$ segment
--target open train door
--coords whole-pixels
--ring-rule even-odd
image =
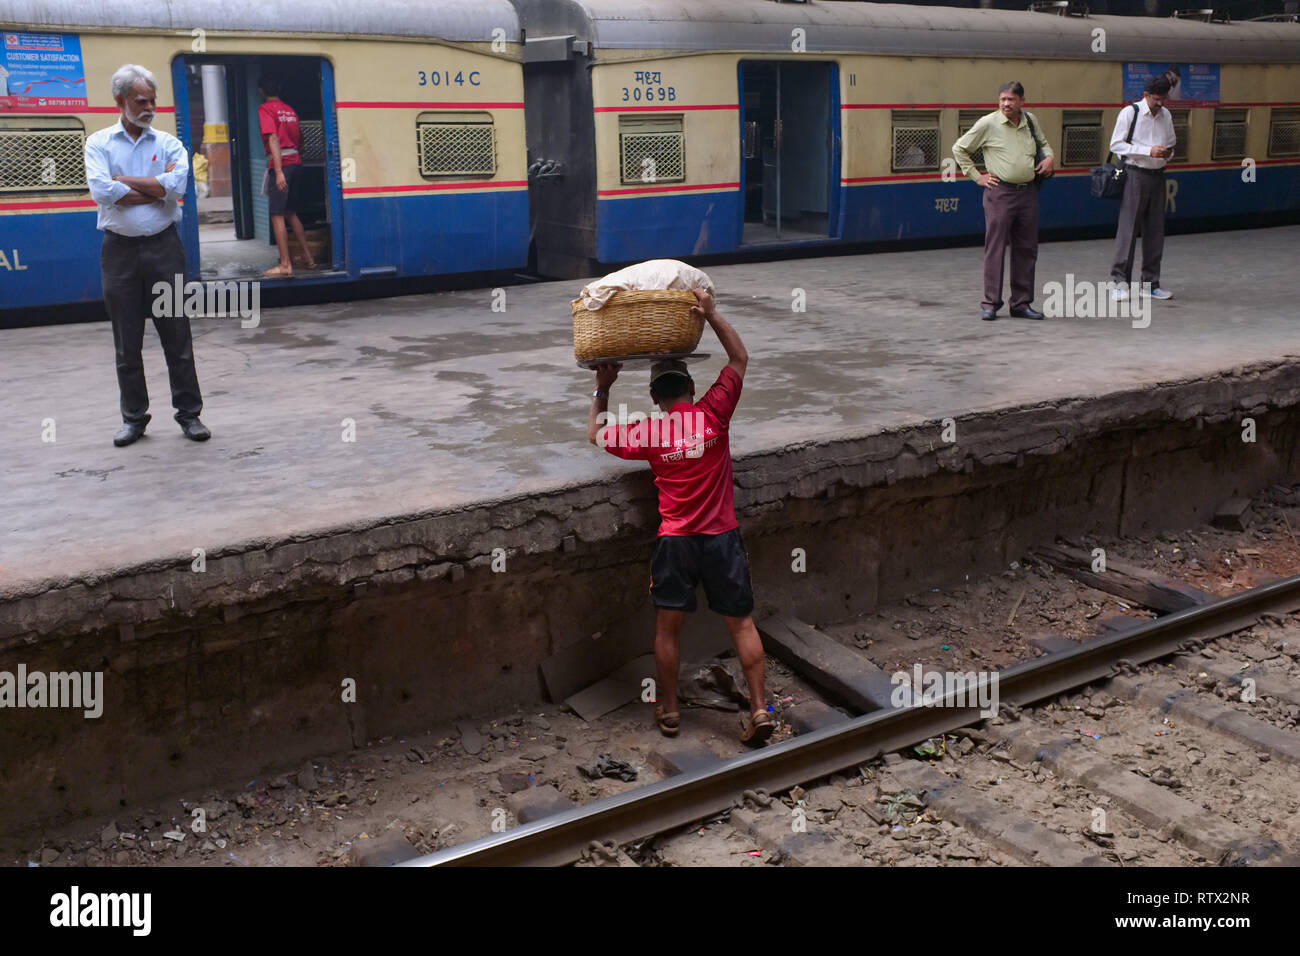
[[[338,274],[346,268],[341,173],[332,64],[323,57],[244,54],[178,56],[171,65],[177,102],[178,132],[195,165],[182,231],[187,253],[187,272],[204,279],[260,279],[264,270],[278,263],[266,193],[267,156],[258,126],[259,82],[264,75],[275,76],[282,88],[281,98],[299,115],[301,171],[293,188],[293,206],[302,220],[317,269],[309,272],[302,266],[300,247],[290,234],[289,249],[295,263],[293,280]]]
[[[838,221],[839,173],[839,116],[837,64],[822,62],[756,60],[739,63],[742,216],[741,243],[748,244],[827,239]]]

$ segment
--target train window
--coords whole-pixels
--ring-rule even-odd
[[[421,175],[427,178],[447,176],[493,176],[497,165],[493,122],[491,114],[484,112],[422,112],[416,118],[417,148]]]
[[[86,189],[84,158],[85,133],[83,124],[75,118],[32,116],[28,117],[0,118],[0,193]]]
[[[892,115],[892,170],[898,172],[930,171],[939,169],[939,148],[940,140],[938,111],[894,111]]]
[[[678,115],[619,116],[619,138],[621,182],[625,184],[682,181],[686,180],[683,117]]]
[[[1214,119],[1214,131],[1212,155],[1213,160],[1230,159],[1240,159],[1245,157],[1247,121],[1247,109],[1216,109]]]
[[[323,120],[308,120],[299,118],[300,139],[299,152],[300,160],[304,163],[325,163],[325,144],[323,124]]]
[[[1171,117],[1176,138],[1175,150],[1171,158],[1171,162],[1182,162],[1188,159],[1188,152],[1190,121],[1190,109],[1175,109],[1170,111]]]
[[[1103,138],[1104,134],[1101,111],[1066,110],[1063,114],[1061,160],[1062,166],[1096,166],[1103,160]]]
[[[958,137],[965,135],[976,122],[988,112],[984,110],[960,110],[958,121]],[[982,148],[971,152],[972,159],[980,172],[986,172],[983,159]]]
[[[1300,156],[1300,109],[1273,109],[1271,113],[1268,155],[1272,157],[1291,157]]]

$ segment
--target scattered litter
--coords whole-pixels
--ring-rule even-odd
[[[1154,735],[1158,737],[1161,736],[1165,736],[1169,734],[1168,730],[1155,731]]]
[[[912,748],[915,753],[923,757],[943,757],[946,753],[946,739],[942,736],[930,738],[920,744],[916,745]]]
[[[762,849],[747,851],[746,855],[752,857],[761,857],[762,853]]]
[[[1075,732],[1093,739],[1101,739],[1102,735],[1101,733],[1080,729],[1082,728],[1075,728]]]
[[[164,833],[163,835],[166,839],[170,839],[176,842],[182,842],[185,838],[185,834],[178,830],[172,830]]]
[[[635,780],[637,776],[637,770],[626,762],[617,760],[606,754],[600,754],[596,761],[591,764],[578,766],[578,770],[586,777],[593,780],[603,777],[616,778],[626,782]]]
[[[941,650],[945,651],[949,651],[950,649],[950,645],[946,644],[945,644],[941,646]]]

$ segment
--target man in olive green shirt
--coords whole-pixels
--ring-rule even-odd
[[[1001,306],[1005,251],[1011,245],[1011,292],[1010,313],[1013,317],[1043,319],[1043,314],[1033,308],[1039,213],[1036,174],[1047,177],[1053,173],[1053,153],[1036,118],[1023,109],[1024,89],[1019,82],[1004,83],[999,92],[999,109],[980,118],[951,148],[961,171],[985,189],[983,199],[986,221],[984,284],[981,319],[994,321]],[[979,174],[970,152],[982,149],[987,173]],[[1040,147],[1044,158],[1036,160]]]

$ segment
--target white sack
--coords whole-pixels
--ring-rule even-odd
[[[714,285],[706,273],[685,263],[670,259],[655,259],[632,265],[590,283],[582,290],[580,297],[587,310],[597,310],[603,307],[616,292],[626,290],[666,290],[689,291],[700,286],[714,294]]]

